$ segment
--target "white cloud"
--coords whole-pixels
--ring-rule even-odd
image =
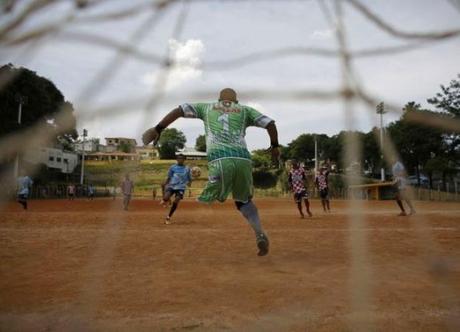
[[[204,52],[204,43],[200,40],[190,39],[183,43],[173,39],[168,40],[169,46],[169,51],[173,65],[170,69],[166,89],[170,91],[186,83],[201,77],[202,75],[202,70],[198,68],[201,64],[201,58]],[[154,84],[158,76],[159,72],[158,70],[145,74],[142,79],[143,83],[150,86]]]

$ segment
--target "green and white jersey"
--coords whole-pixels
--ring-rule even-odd
[[[250,154],[245,141],[246,127],[253,126],[264,128],[273,120],[250,107],[227,101],[210,103],[197,103],[191,104],[187,103],[180,106],[183,111],[186,118],[200,118],[204,123],[205,129],[208,159],[210,161],[226,158],[239,158],[251,160]]]

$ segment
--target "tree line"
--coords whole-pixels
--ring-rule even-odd
[[[449,178],[453,178],[460,170],[460,131],[452,131],[431,126],[430,123],[421,123],[410,121],[415,118],[429,118],[434,115],[449,120],[460,120],[460,73],[456,79],[452,80],[448,86],[441,85],[441,91],[426,101],[433,106],[434,110],[422,108],[420,104],[412,101],[405,104],[401,117],[384,128],[387,137],[391,138],[397,152],[410,174],[416,176],[419,186],[422,174],[426,175],[429,180],[429,186],[433,189],[433,180],[436,175],[441,178],[444,191]],[[383,160],[379,142],[379,128],[374,127],[369,132],[351,131],[342,131],[335,135],[305,133],[300,135],[282,148],[281,160],[297,159],[302,162],[308,167],[314,168],[315,138],[318,146],[318,160],[336,163],[339,174],[352,165],[343,165],[346,135],[354,135],[362,143],[362,151],[360,159],[355,161],[360,171],[372,177],[379,178],[381,166],[386,169],[386,173],[390,173],[390,166]],[[262,150],[255,150],[253,154],[254,167],[261,169],[270,169],[271,161],[268,153]]]
[[[440,91],[426,101],[434,109],[425,109],[412,100],[404,106],[402,116],[385,127],[386,136],[390,137],[410,174],[416,175],[420,185],[421,174],[427,175],[431,188],[435,177],[441,178],[444,188],[448,180],[456,175],[460,167],[460,131],[441,129],[426,124],[409,121],[417,115],[429,117],[435,115],[456,121],[460,121],[460,74],[447,85],[440,85]],[[49,80],[26,68],[18,68],[11,64],[0,67],[0,138],[18,130],[22,130],[38,123],[48,126],[54,133],[54,142],[70,149],[73,141],[79,137],[76,131],[76,121],[72,104],[67,101],[59,89]],[[309,167],[313,167],[314,159],[315,140],[317,141],[319,160],[328,160],[336,164],[338,172],[343,172],[351,165],[343,165],[346,135],[354,135],[362,143],[362,153],[360,159],[355,161],[361,171],[376,178],[383,166],[389,174],[389,167],[382,158],[379,145],[379,128],[372,128],[369,132],[352,131],[343,131],[334,135],[307,133],[300,135],[282,148],[281,160],[296,159],[304,163]],[[184,147],[186,142],[184,133],[174,128],[169,128],[164,130],[159,142],[159,154],[162,159],[174,159],[176,151]],[[257,150],[252,152],[255,169],[269,169],[271,165],[270,155],[263,150]],[[200,135],[196,141],[195,148],[199,151],[206,151],[206,143],[204,135]],[[23,108],[21,126],[17,123],[19,103]],[[56,117],[59,111],[64,112],[65,117]],[[67,121],[65,125],[61,123],[63,118]],[[72,125],[68,126],[69,121]]]

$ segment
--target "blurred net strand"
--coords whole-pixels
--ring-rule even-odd
[[[350,4],[356,9],[360,12],[371,22],[378,26],[382,30],[390,34],[395,37],[407,39],[441,39],[448,38],[460,35],[460,28],[456,29],[437,32],[426,32],[422,33],[414,32],[408,32],[402,31],[392,26],[386,22],[357,0],[345,0]]]
[[[457,10],[460,12],[460,0],[447,0],[447,2],[451,5]]]
[[[428,221],[422,214],[417,213],[411,217],[415,221],[409,225],[415,229],[416,234],[418,241],[422,259],[422,263],[427,273],[433,277],[434,281],[433,285],[435,293],[442,305],[448,308],[454,308],[456,304],[452,297],[452,288],[455,284],[452,279],[452,270],[450,265],[440,253],[442,252],[435,239],[436,235],[432,234],[433,230]],[[397,149],[387,131],[384,132],[384,139],[385,143],[383,147],[379,137],[379,133],[374,131],[375,137],[381,151],[382,151],[385,163],[390,167],[392,166],[391,160],[396,157],[398,161],[401,160]],[[450,313],[444,320],[449,331],[460,331],[460,321]],[[407,194],[409,199],[413,201],[415,197],[414,189],[409,186]],[[369,116],[373,113],[374,109],[373,105],[369,105]]]
[[[158,2],[156,3],[146,3],[135,6],[131,8],[100,14],[90,14],[79,18],[78,23],[101,23],[101,22],[117,20],[121,19],[130,18],[137,15],[142,13],[146,10],[152,9],[155,5],[157,9],[163,5]]]
[[[63,31],[60,35],[64,38],[63,42],[73,41],[87,43],[99,47],[107,48],[115,50],[116,52],[123,53],[130,56],[134,59],[145,62],[153,64],[157,64],[161,63],[162,59],[160,55],[148,52],[142,51],[131,44],[127,44],[121,43],[115,40],[98,35],[85,33],[81,32],[67,31]]]
[[[367,233],[358,231],[362,229],[364,218],[361,212],[363,203],[352,196],[348,203],[348,215],[349,241],[351,261],[351,266],[349,274],[349,286],[351,302],[351,315],[350,320],[353,330],[358,331],[371,331],[375,330],[375,323],[371,311],[371,269],[367,253],[368,253],[366,238]],[[352,90],[356,83],[347,48],[346,34],[343,22],[342,0],[334,0],[335,18],[335,33],[338,45],[341,53],[340,62],[342,81],[342,90]],[[346,164],[358,160],[361,153],[361,142],[357,139],[356,135],[348,134],[345,138],[345,149],[344,160]],[[343,105],[345,126],[348,130],[352,130],[354,126],[354,110],[352,106],[354,99],[352,95],[343,95]],[[322,7],[326,21],[328,18],[327,12],[324,12],[328,8]],[[345,184],[350,185],[350,182],[347,176]]]
[[[107,229],[109,236],[102,236],[98,238],[98,242],[96,248],[96,253],[92,255],[89,263],[85,269],[91,273],[97,272],[91,280],[89,277],[80,292],[80,296],[81,302],[90,304],[82,306],[84,317],[91,317],[97,313],[97,306],[100,302],[103,295],[103,284],[106,275],[108,275],[121,235],[122,230],[126,224],[127,215],[123,214],[117,218],[121,219],[114,225],[111,216],[107,215],[107,221],[105,227]],[[144,127],[150,115],[149,113],[157,104],[165,92],[165,88],[171,67],[171,55],[168,46],[167,51],[167,56],[168,60],[164,62],[164,65],[157,78],[152,95],[144,110],[143,115],[144,120],[139,123]],[[185,18],[189,8],[187,0],[184,0],[182,9],[177,18],[172,35],[172,37],[177,39],[182,32],[184,25]],[[129,167],[126,163],[123,168],[125,174]],[[115,204],[111,204],[111,210],[116,209]]]
[[[410,217],[415,221],[409,225],[414,228],[418,240],[421,253],[422,261],[427,273],[434,279],[433,288],[441,304],[448,308],[454,308],[456,304],[451,295],[454,286],[452,270],[450,264],[440,253],[442,252],[436,241],[436,235],[432,233],[433,231],[424,215],[418,213]],[[400,156],[394,143],[388,132],[384,130],[384,146],[379,138],[379,134],[376,129],[374,132],[376,140],[383,155],[384,161],[388,167],[392,168],[392,160],[396,159],[401,160]],[[443,319],[449,331],[460,331],[460,320],[451,314]],[[416,197],[413,187],[408,187],[407,192],[408,198],[413,201]],[[365,103],[369,109],[368,116],[372,116],[375,110],[375,104],[371,103]]]
[[[421,243],[422,253],[422,257],[424,264],[427,268],[427,272],[434,276],[435,281],[433,286],[440,302],[448,307],[453,308],[455,303],[450,296],[451,292],[452,283],[449,284],[449,267],[445,260],[439,253],[441,252],[439,247],[434,239],[435,235],[430,233],[431,229],[428,226],[427,220],[421,214],[415,214],[416,220],[415,227],[418,238]],[[392,160],[400,160],[399,154],[391,138],[386,131],[384,132],[385,143],[384,147],[378,137],[378,133],[374,131],[381,152],[387,165],[391,168]],[[377,100],[373,99],[363,92],[362,88],[358,88],[356,92],[357,97],[369,107],[369,117],[374,115],[374,108],[377,104]],[[450,331],[457,331],[460,327],[460,321],[451,314],[444,318],[444,322]],[[430,116],[431,120],[437,120],[436,126],[444,126],[447,124],[440,121],[440,116]],[[420,116],[417,121],[426,125],[430,122],[428,117]],[[400,113],[400,110],[394,106],[386,104],[386,110]],[[411,201],[415,198],[413,189],[409,188],[408,196]],[[415,121],[411,117],[408,121]],[[352,199],[351,204],[355,201]],[[352,144],[350,141],[346,143]]]
[[[153,88],[152,94],[145,105],[141,125],[149,124],[153,112],[157,105],[159,104],[166,92],[166,88],[170,73],[175,64],[169,45],[167,45],[166,53],[167,55],[160,68],[157,76],[152,88]],[[185,26],[186,19],[190,8],[189,0],[182,0],[182,8],[176,20],[171,37],[176,40],[179,40]]]
[[[7,36],[4,38],[0,38],[0,42],[7,46],[13,46],[24,43],[35,38],[39,37],[52,31],[61,29],[63,24],[66,23],[66,19],[59,19],[50,23],[46,23],[39,27],[22,33],[23,34]],[[78,41],[85,41],[86,37],[88,44],[95,44],[94,38],[97,41],[102,41],[108,46],[115,48],[128,48],[127,46],[120,46],[120,43],[116,40],[111,39],[95,34],[91,34],[83,32],[69,31],[65,31],[63,37],[70,38],[74,38]],[[86,20],[87,16],[77,16],[74,21],[74,26],[83,23],[87,23]],[[179,0],[169,0],[168,2],[164,2],[161,6],[154,7],[150,3],[148,7],[157,8],[155,11],[160,11],[170,3]],[[134,47],[132,42],[129,47],[134,54],[142,52]],[[132,12],[131,16],[127,16],[127,18],[132,18],[135,16]],[[145,5],[141,7],[144,9],[148,6]],[[103,22],[103,20],[97,23]]]
[[[15,17],[12,18],[10,22],[7,22],[4,26],[0,28],[0,40],[1,40],[10,33],[19,27],[25,22],[32,16],[46,7],[47,7],[58,0],[35,0],[31,2],[30,1],[29,5],[24,8],[24,10]],[[9,16],[12,17],[13,15]]]

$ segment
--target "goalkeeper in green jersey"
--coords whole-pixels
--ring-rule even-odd
[[[269,241],[261,225],[257,208],[252,201],[253,191],[252,164],[251,157],[245,142],[246,128],[252,126],[265,128],[270,136],[272,157],[276,162],[279,157],[279,148],[277,131],[274,120],[264,115],[252,108],[238,103],[236,92],[232,89],[226,88],[220,92],[219,101],[210,103],[189,103],[183,104],[173,110],[160,121],[157,126],[147,130],[143,135],[143,143],[146,145],[152,142],[156,144],[163,130],[180,117],[191,118],[198,118],[204,122],[208,156],[209,180],[204,190],[197,200],[208,203],[218,200],[223,203],[231,192],[238,209],[247,220],[255,232],[257,246],[259,250],[258,255],[263,256],[269,252]]]

